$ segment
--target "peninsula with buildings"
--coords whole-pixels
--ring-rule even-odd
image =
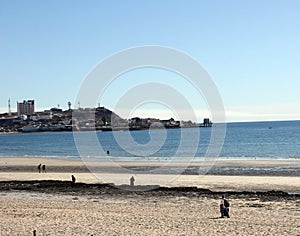
[[[167,128],[200,127],[209,127],[213,126],[209,119],[204,119],[203,124],[197,124],[191,121],[177,121],[172,118],[165,120],[161,120],[157,118],[142,118],[136,117],[129,119],[124,119],[122,118],[112,111],[102,106],[99,106],[95,108],[82,108],[72,109],[71,102],[68,102],[68,109],[64,110],[58,107],[54,107],[48,110],[40,111],[35,111],[35,100],[25,100],[21,102],[17,102],[17,112],[11,112],[10,100],[8,100],[8,112],[6,113],[0,114],[0,133],[25,132],[47,132],[70,131],[90,131],[94,130],[101,131],[124,130],[135,130],[152,129]]]

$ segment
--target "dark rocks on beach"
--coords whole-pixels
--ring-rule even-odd
[[[112,183],[102,184],[94,184],[76,183],[76,190],[70,188],[70,181],[41,180],[43,181],[0,181],[0,191],[11,191],[11,190],[39,192],[53,194],[65,194],[88,195],[97,194],[114,196],[121,195],[127,196],[133,194],[145,196],[173,196],[198,197],[202,196],[214,198],[218,198],[225,192],[215,192],[208,189],[204,189],[195,187],[176,187],[144,186],[132,186],[126,185],[116,186]],[[279,191],[256,192],[244,191],[239,192],[233,191],[226,192],[226,195],[231,198],[259,198],[262,200],[277,200],[300,199],[300,194],[290,194],[285,192]]]

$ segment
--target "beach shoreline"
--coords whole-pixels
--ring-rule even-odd
[[[58,167],[61,166],[65,167],[68,166],[75,166],[73,167],[90,165],[101,166],[116,166],[116,165],[124,167],[143,167],[141,166],[150,167],[159,167],[165,165],[169,167],[199,167],[206,166],[229,167],[284,167],[289,166],[300,167],[300,159],[233,159],[229,159],[207,158],[202,161],[182,161],[174,160],[162,160],[130,161],[126,161],[114,160],[114,157],[100,157],[96,159],[75,159],[59,157],[29,157],[0,157],[0,165],[2,168],[0,171],[4,171],[3,167],[8,166],[35,166],[42,162],[50,166]]]

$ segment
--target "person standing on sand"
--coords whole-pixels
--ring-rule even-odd
[[[132,176],[130,179],[130,186],[134,186],[135,178]]]
[[[221,218],[225,218],[223,217],[226,216],[229,218],[230,218],[229,211],[229,209],[230,205],[228,200],[226,199],[224,194],[223,194],[221,199],[220,208]]]
[[[71,187],[74,188],[75,186],[76,179],[74,175],[72,175],[71,178],[72,178],[71,183]]]
[[[45,173],[46,173],[46,166],[44,165],[42,165],[42,172]]]
[[[41,165],[40,163],[37,167],[39,173],[41,173]]]

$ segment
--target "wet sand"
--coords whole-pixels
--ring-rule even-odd
[[[84,161],[77,159],[59,159],[39,157],[0,157],[0,172],[36,172],[38,163],[46,164],[47,168],[47,172],[67,172],[82,173],[90,172],[91,167],[95,172],[110,173],[115,173],[119,172],[120,167],[133,171],[137,171],[140,173],[152,171],[156,173],[173,174],[178,170],[184,174],[197,175],[201,174],[220,175],[232,175],[263,176],[300,176],[300,160],[296,159],[286,160],[223,160],[196,162],[186,163],[178,161],[166,162],[168,161],[129,161],[125,162],[115,161],[106,157],[99,158],[97,161],[89,160]]]
[[[75,167],[84,165],[84,162],[81,160],[73,158],[65,159],[54,158],[40,157],[0,157],[0,161],[1,167],[8,166],[35,166],[40,163],[44,163],[50,166],[65,166],[63,167],[71,166]],[[247,166],[248,167],[263,166],[267,167],[278,166],[300,166],[300,159],[273,160],[259,159],[242,160],[226,159],[218,159],[213,162],[214,165],[227,167],[234,166],[243,167]],[[165,163],[168,163],[169,166],[179,166],[184,165],[180,162],[153,161],[141,161],[131,162],[115,162],[118,164],[124,166],[160,166]],[[113,158],[107,157],[100,157],[97,162],[89,161],[95,165],[110,166],[114,162]],[[204,166],[211,162],[207,161],[203,162],[193,162],[189,165],[194,166]]]

